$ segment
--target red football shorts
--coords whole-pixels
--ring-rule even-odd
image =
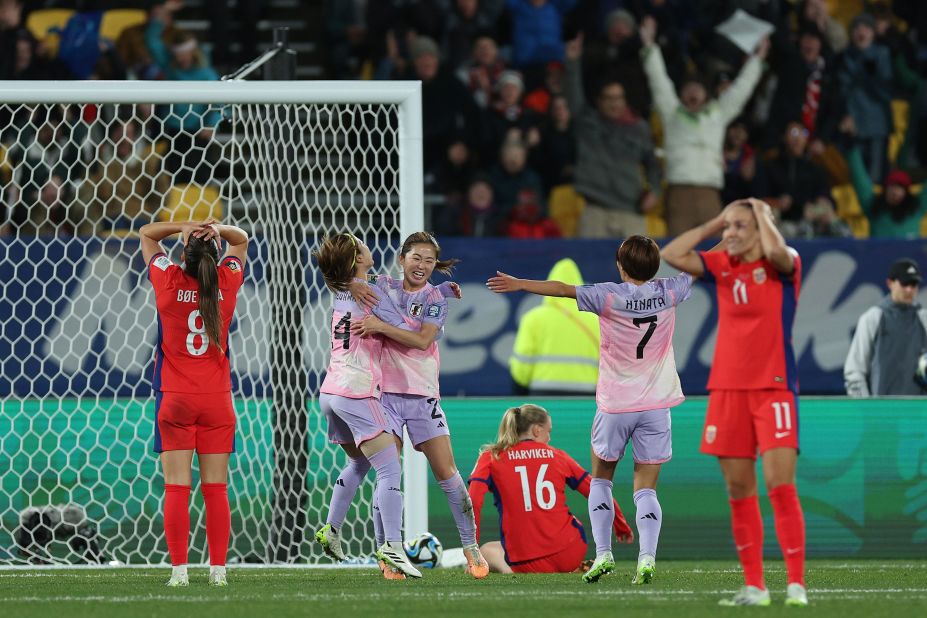
[[[569,573],[578,569],[582,563],[587,551],[587,544],[577,530],[575,536],[565,548],[557,553],[539,558],[509,565],[514,573]]]
[[[235,453],[235,414],[230,393],[195,394],[167,392],[156,392],[156,415],[154,451],[193,450],[200,454]]]
[[[720,457],[756,458],[757,447],[761,455],[769,449],[783,447],[798,449],[798,402],[794,393],[788,390],[714,390],[710,394],[700,450],[703,453]]]

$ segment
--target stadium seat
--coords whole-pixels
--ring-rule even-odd
[[[104,12],[100,27],[100,37],[115,42],[126,28],[145,23],[147,20],[147,15],[145,11],[140,9],[112,9]]]
[[[43,9],[29,13],[25,23],[26,27],[37,40],[44,42],[49,52],[52,56],[56,56],[59,43],[59,38],[57,34],[50,34],[49,31],[54,28],[58,28],[63,29],[71,17],[76,11],[69,9]]]
[[[840,218],[847,222],[855,238],[868,238],[870,232],[868,219],[862,211],[856,192],[851,184],[844,184],[835,186],[831,190],[831,195],[835,205],[837,214]]]
[[[895,99],[891,101],[891,106],[893,122],[893,132],[890,134],[887,149],[889,162],[893,164],[896,162],[899,152],[903,145],[908,128],[909,122],[910,105],[908,101]]]
[[[567,184],[557,186],[552,189],[549,199],[548,206],[550,216],[558,225],[564,238],[576,237],[579,219],[585,206],[585,199],[575,191],[573,185]]]
[[[211,217],[222,220],[224,207],[217,187],[210,185],[203,186],[194,184],[179,184],[171,187],[166,196],[164,205],[158,214],[158,219],[164,221],[200,221]]]
[[[2,144],[0,144],[0,182],[6,183],[12,175],[12,165],[9,159],[6,147]]]

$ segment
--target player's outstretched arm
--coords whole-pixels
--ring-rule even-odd
[[[747,201],[752,207],[757,220],[760,240],[764,255],[778,272],[790,275],[794,270],[794,254],[788,247],[783,237],[777,228],[774,221],[771,208],[766,202],[750,197]]]
[[[492,292],[501,293],[523,291],[544,296],[576,298],[576,287],[559,281],[546,281],[519,279],[498,271],[496,276],[489,278],[486,285]]]
[[[673,267],[697,277],[701,277],[704,273],[704,264],[695,249],[702,242],[710,238],[717,237],[723,229],[724,225],[723,213],[713,219],[678,236],[661,249],[661,258]]]
[[[185,237],[191,234],[203,231],[207,225],[207,222],[201,221],[177,222],[167,221],[169,222],[154,222],[143,225],[139,230],[140,244],[144,261],[148,265],[155,254],[165,252],[159,241],[181,232]]]

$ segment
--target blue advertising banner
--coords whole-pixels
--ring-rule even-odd
[[[157,336],[153,297],[136,244],[128,240],[90,240],[32,239],[27,241],[0,239],[0,396],[148,396],[151,361]],[[464,299],[452,302],[441,347],[441,385],[445,396],[511,394],[512,384],[507,366],[520,317],[541,300],[526,294],[496,295],[487,290],[484,281],[498,270],[520,277],[544,279],[557,259],[568,257],[576,261],[586,282],[616,280],[615,242],[574,240],[544,241],[451,238],[442,240],[442,256],[461,259],[453,278],[462,284]],[[912,257],[927,266],[927,244],[923,241],[844,240],[793,242],[803,259],[804,278],[793,337],[803,393],[832,394],[843,393],[842,367],[859,314],[884,297],[887,268],[898,257]],[[239,395],[266,396],[271,322],[265,273],[269,254],[262,239],[255,238],[231,336],[232,371]],[[684,390],[689,394],[704,394],[716,333],[714,288],[700,283],[678,313],[674,345]],[[328,315],[329,294],[310,292],[305,314],[312,331],[306,334],[307,365],[314,385],[325,366],[330,345],[324,315]],[[314,290],[322,290],[320,278],[307,261],[306,275]],[[380,271],[397,272],[391,258],[378,265]],[[927,289],[918,298],[927,304]],[[674,274],[666,267],[659,275]]]

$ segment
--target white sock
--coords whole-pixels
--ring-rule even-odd
[[[226,575],[226,567],[223,565],[220,566],[216,565],[210,565],[210,575],[216,574],[224,576]]]

